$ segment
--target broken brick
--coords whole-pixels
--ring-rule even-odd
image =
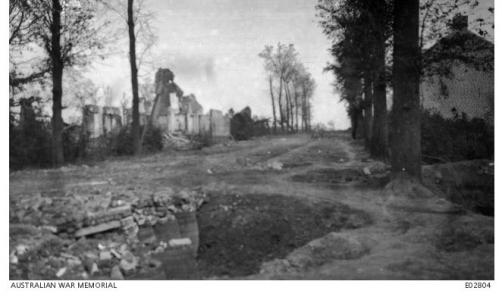
[[[105,223],[104,223],[94,226],[79,229],[75,234],[76,237],[80,237],[98,233],[102,232],[121,227],[121,222],[119,221],[113,221]]]
[[[124,278],[119,266],[116,265],[112,267],[110,277],[113,280],[123,280]]]
[[[99,257],[100,261],[105,261],[110,260],[112,259],[112,255],[110,251],[101,251]]]

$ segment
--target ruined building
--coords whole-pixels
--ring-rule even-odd
[[[189,135],[195,135],[199,134],[208,135],[215,139],[228,138],[230,135],[230,119],[218,110],[211,109],[208,114],[204,114],[202,105],[197,100],[195,95],[191,94],[184,96],[183,91],[178,87],[174,81],[174,74],[168,69],[159,69],[156,74],[155,82],[156,98],[150,114],[150,118],[153,126],[159,128],[169,133],[176,132],[180,132]]]
[[[100,136],[112,133],[116,133],[121,128],[122,124],[122,119],[119,107],[110,107],[108,106],[102,107],[95,105],[85,105],[83,111],[83,127],[87,134],[91,138],[96,138]]]
[[[218,110],[210,109],[208,114],[204,114],[203,107],[197,100],[195,95],[191,94],[184,96],[184,92],[174,81],[174,74],[168,69],[159,69],[155,76],[155,90],[156,96],[153,102],[147,101],[143,98],[143,105],[140,105],[140,125],[144,125],[150,122],[150,125],[160,129],[167,134],[176,132],[187,135],[206,135],[211,137],[214,141],[226,139],[230,136],[230,118]],[[118,107],[102,107],[94,105],[85,105],[83,113],[83,126],[89,137],[94,138],[111,133],[116,132],[124,124],[128,124],[132,123],[132,109],[128,108],[122,110],[122,115]]]

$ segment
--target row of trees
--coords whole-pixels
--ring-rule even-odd
[[[10,68],[9,73],[10,95],[10,105],[15,106],[20,98],[15,96],[32,87],[34,83],[39,82],[51,87],[52,115],[51,119],[52,141],[52,161],[54,166],[61,165],[64,161],[63,136],[64,125],[62,115],[63,107],[63,79],[66,70],[80,66],[85,66],[97,58],[104,58],[109,52],[111,45],[121,38],[120,31],[112,32],[109,28],[117,28],[107,16],[105,12],[118,12],[128,29],[129,51],[133,101],[133,132],[135,153],[139,153],[141,149],[139,142],[139,115],[138,72],[136,52],[137,36],[145,28],[150,29],[145,25],[148,21],[142,11],[142,1],[127,0],[127,7],[119,1],[83,0],[11,0],[9,7],[9,25],[10,33],[9,38]],[[25,59],[31,55],[32,59]]]
[[[420,119],[419,84],[422,70],[421,49],[445,33],[447,21],[467,5],[472,8],[477,5],[477,1],[461,0],[450,1],[414,0],[319,0],[316,7],[324,33],[333,41],[330,50],[336,62],[327,66],[326,70],[333,71],[337,80],[335,84],[341,94],[342,100],[347,101],[354,137],[358,126],[362,127],[363,137],[367,148],[375,158],[390,159],[394,178],[404,178],[421,179],[421,142]],[[389,116],[387,110],[387,92],[392,88],[392,109]]]
[[[316,85],[314,80],[303,64],[298,60],[298,53],[293,44],[287,45],[278,43],[276,48],[268,45],[265,48],[259,55],[264,61],[265,69],[267,73],[273,116],[273,128],[275,132],[279,124],[281,131],[292,131],[307,130],[311,129],[312,109],[311,101]]]

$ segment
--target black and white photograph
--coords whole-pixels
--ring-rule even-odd
[[[9,140],[8,176],[5,152],[5,215],[8,207],[8,289],[49,287],[64,283],[72,287],[113,288],[153,281],[160,285],[175,281],[323,281],[328,285],[340,282],[454,282],[458,291],[494,289],[495,271],[495,90],[494,0],[9,0],[9,126],[3,141]]]

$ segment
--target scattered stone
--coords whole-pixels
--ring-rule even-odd
[[[141,214],[135,214],[134,217],[134,219],[139,226],[141,226],[145,224],[146,220],[146,218]]]
[[[125,228],[123,228],[125,233],[126,234],[129,241],[135,240],[137,239],[137,235],[139,230],[139,228],[134,222],[134,224]]]
[[[57,234],[58,230],[57,231],[57,227],[48,225],[45,225],[40,227],[41,230],[45,230],[50,232],[54,234]]]
[[[87,272],[91,273],[91,276],[93,273],[93,268],[97,268],[98,267],[95,261],[90,258],[86,256],[83,260],[83,264],[84,268]]]
[[[168,243],[170,247],[190,246],[191,246],[192,242],[190,238],[180,238],[178,239],[170,239]]]
[[[113,208],[122,206],[126,203],[123,200],[119,199],[112,199],[110,203],[109,207]]]
[[[119,265],[121,270],[125,273],[127,274],[130,273],[136,269],[137,265],[137,260],[135,257],[131,260],[123,259],[121,260]]]
[[[283,166],[284,165],[280,162],[278,161],[274,161],[270,163],[269,163],[268,167],[274,170],[282,170]]]
[[[162,262],[156,259],[151,258],[148,263],[150,267],[156,268],[160,268],[162,266]]]
[[[155,233],[152,227],[150,226],[143,226],[139,228],[139,229],[137,237],[138,237],[139,241],[145,244],[153,244],[157,239],[155,235]]]
[[[110,276],[111,280],[124,280],[124,278],[119,266],[116,265],[112,267]]]
[[[364,167],[363,170],[364,175],[369,176],[371,175],[371,172],[369,167]]]
[[[167,247],[167,243],[163,242],[165,241],[160,241],[159,245],[154,249],[153,253],[159,253],[164,252]]]
[[[66,267],[62,267],[64,268],[59,269],[56,274],[56,277],[60,278],[61,277],[66,273],[67,268]]]
[[[121,246],[120,244],[119,251],[122,255],[125,255],[127,252],[127,244],[122,244]]]
[[[93,263],[89,272],[92,274],[90,275],[94,275],[94,274],[99,272],[99,269],[97,264],[95,263]]]
[[[158,206],[165,206],[170,202],[172,201],[173,192],[172,189],[163,189],[165,190],[155,192],[153,195],[153,200],[155,205]]]
[[[9,262],[12,264],[17,264],[18,262],[18,257],[13,253],[11,253],[9,258]]]
[[[72,259],[69,259],[66,261],[69,267],[76,267],[82,265],[82,261],[80,259],[76,258]]]
[[[111,221],[119,220],[127,217],[132,214],[131,207],[130,205],[124,205],[119,207],[115,207],[102,212],[97,213],[86,216],[85,223],[87,226],[93,224],[99,224]]]
[[[127,228],[136,224],[136,223],[133,216],[129,216],[129,217],[122,219],[121,222],[122,227]]]
[[[73,255],[66,253],[65,254],[64,252],[60,254],[60,256],[66,259],[76,259],[78,258]]]
[[[112,255],[110,251],[101,251],[99,255],[100,262],[101,261],[107,261],[112,259]]]
[[[94,226],[79,229],[75,234],[76,237],[80,237],[94,234],[114,229],[121,227],[121,222],[119,221],[113,221],[105,223],[104,223]]]
[[[118,253],[115,249],[111,249],[110,252],[112,255],[119,259],[121,259],[122,255],[121,257],[121,254]]]
[[[16,252],[18,256],[22,256],[23,255],[28,251],[28,247],[25,245],[21,244],[17,246],[16,247]]]
[[[211,169],[207,169],[207,173],[209,174],[213,174],[212,170]]]

